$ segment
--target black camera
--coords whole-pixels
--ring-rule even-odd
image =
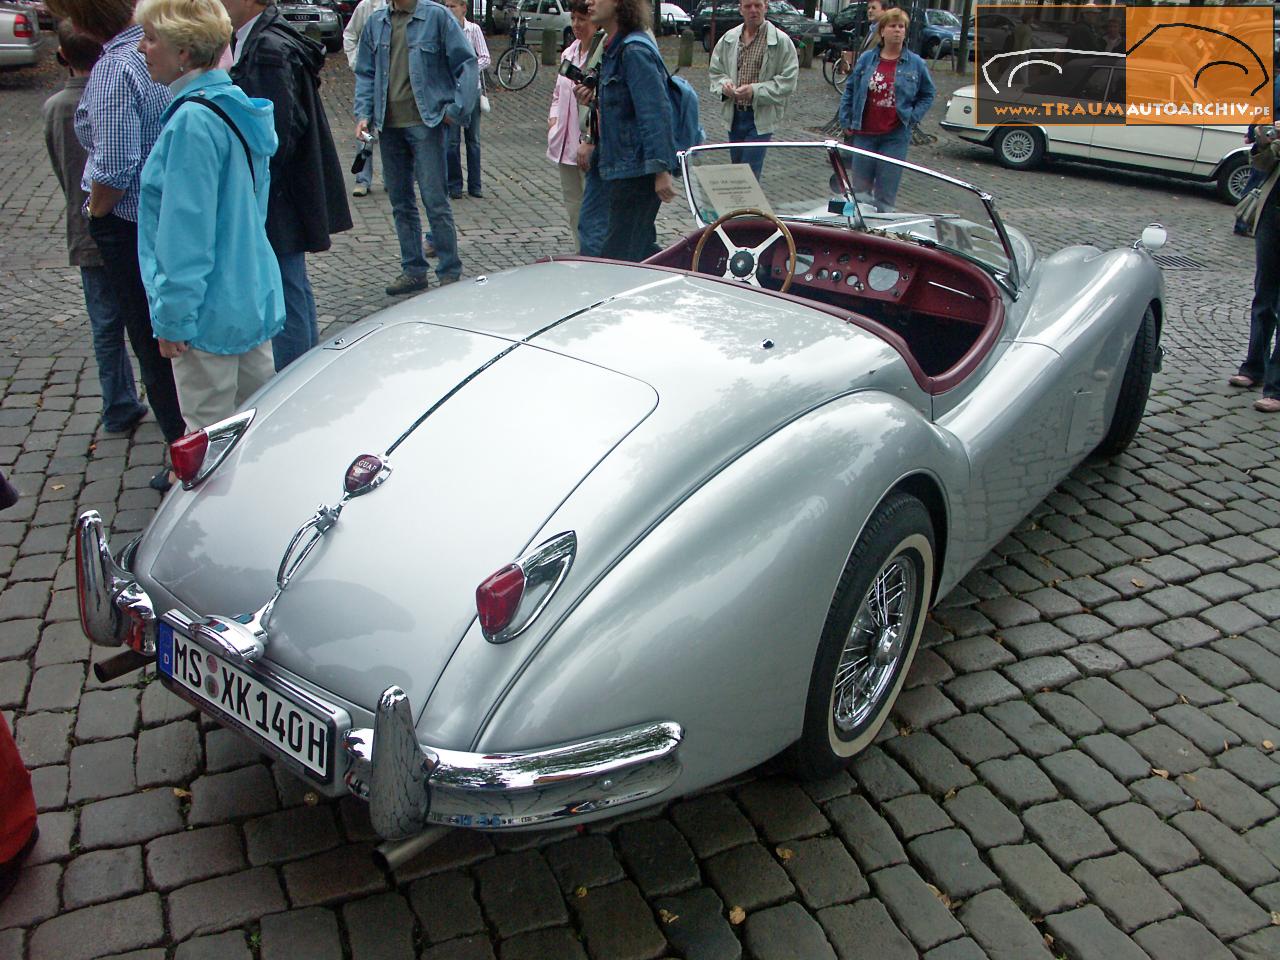
[[[597,86],[599,79],[599,68],[595,67],[585,72],[568,60],[560,60],[559,74],[569,79],[574,83],[583,85],[593,89]]]
[[[374,139],[371,134],[365,133],[359,137],[362,147],[357,153],[351,166],[351,174],[358,174],[362,172],[372,155],[372,144]]]

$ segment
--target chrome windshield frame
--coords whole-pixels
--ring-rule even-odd
[[[853,192],[842,156],[875,156],[878,161],[893,164],[905,170],[941,181],[953,187],[969,192],[981,203],[995,230],[1005,253],[1008,269],[1003,271],[991,264],[941,245],[936,247],[975,263],[988,273],[1015,299],[1021,286],[1019,265],[1009,234],[996,210],[993,196],[965,181],[907,161],[877,155],[830,139],[822,141],[773,141],[757,144],[762,149],[783,148],[807,148],[827,151],[829,161],[842,186],[847,204],[851,204],[856,216],[849,217],[850,229],[864,231],[869,230]],[[701,227],[708,226],[699,211],[693,192],[691,170],[697,156],[708,151],[723,151],[731,148],[731,144],[703,144],[679,153],[686,199],[693,219]],[[779,219],[804,222],[806,218],[790,215]]]

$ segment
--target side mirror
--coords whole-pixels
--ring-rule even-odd
[[[1163,225],[1158,223],[1153,223],[1146,226],[1134,247],[1141,247],[1152,253],[1157,251],[1164,247],[1168,239],[1167,231]]]

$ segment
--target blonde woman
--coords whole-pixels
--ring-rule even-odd
[[[216,64],[231,37],[232,25],[220,0],[141,0],[135,13],[144,35],[139,47],[154,81],[170,86],[174,99],[162,117],[164,126],[142,172],[139,226],[139,256],[154,329],[162,354],[172,360],[179,397],[189,428],[196,430],[228,416],[275,373],[270,338],[283,327],[285,311],[279,268],[264,231],[269,187],[269,161],[277,146],[271,102],[247,97]]]

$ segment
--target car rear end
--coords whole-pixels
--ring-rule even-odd
[[[940,126],[963,140],[982,145],[988,145],[996,128],[977,124],[977,110],[974,86],[966,86],[958,89],[946,100],[946,110],[944,118],[940,122]]]
[[[0,67],[9,68],[16,68],[34,65],[39,60],[39,30],[35,11],[24,10],[14,6],[0,6]]]

